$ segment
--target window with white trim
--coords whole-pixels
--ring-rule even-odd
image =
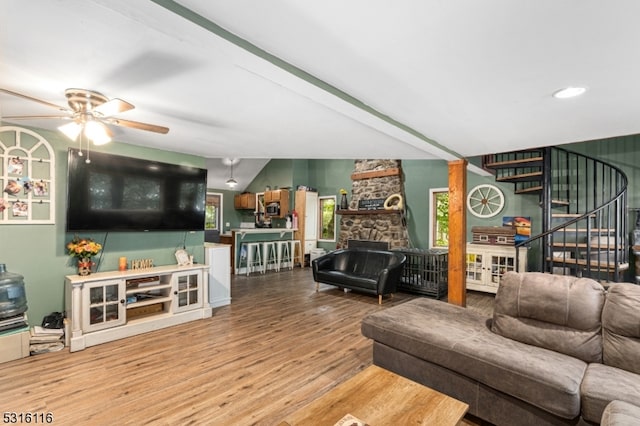
[[[449,192],[448,188],[433,188],[429,190],[429,217],[430,231],[429,244],[430,248],[444,248],[448,247],[449,229]]]
[[[320,220],[319,221],[319,241],[332,242],[336,242],[336,216],[335,212],[336,206],[336,196],[318,196]]]

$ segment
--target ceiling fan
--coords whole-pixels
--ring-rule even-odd
[[[68,107],[64,107],[30,96],[6,89],[0,87],[0,92],[36,102],[58,110],[62,114],[54,115],[38,115],[4,116],[3,119],[10,120],[63,119],[73,121],[58,127],[66,136],[75,141],[79,135],[83,134],[97,145],[110,142],[112,134],[106,124],[114,125],[165,134],[169,132],[169,128],[157,125],[122,119],[112,116],[136,108],[132,104],[117,98],[110,99],[98,92],[92,90],[72,88],[65,90]]]

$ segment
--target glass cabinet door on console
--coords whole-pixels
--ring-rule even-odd
[[[507,272],[517,270],[521,272],[526,271],[527,259],[527,252],[525,247],[519,247],[518,262],[520,263],[516,266],[516,248],[512,246],[489,245],[479,244],[467,244],[466,263],[466,289],[496,293],[503,275]]]
[[[176,273],[174,276],[174,297],[174,312],[179,312],[189,310],[196,308],[202,307],[203,303],[202,298],[202,284],[201,286],[202,275],[201,271],[189,271],[182,273]]]
[[[125,290],[125,285],[123,280],[110,280],[91,283],[85,283],[82,292],[83,301],[82,324],[83,331],[87,332],[99,330],[124,324],[126,319],[124,298]]]
[[[474,252],[470,252],[468,248],[466,256],[466,280],[468,285],[470,282],[481,285],[483,284],[483,254]]]

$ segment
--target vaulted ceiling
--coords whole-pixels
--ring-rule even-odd
[[[640,47],[640,1],[581,0],[520,2],[509,0],[363,0],[310,2],[291,0],[177,0],[3,0],[0,4],[0,87],[65,106],[64,89],[76,87],[96,90],[111,98],[119,97],[137,106],[119,117],[170,127],[167,135],[113,126],[114,138],[121,142],[204,156],[214,164],[223,158],[243,158],[233,171],[240,180],[245,172],[255,173],[267,158],[348,158],[453,159],[509,150],[639,133]],[[0,116],[52,114],[56,111],[38,103],[0,93]],[[577,98],[560,100],[551,96],[557,89],[582,85],[588,92]],[[65,122],[52,119],[21,121],[17,124],[54,129]],[[228,169],[220,163],[220,180],[228,178]]]

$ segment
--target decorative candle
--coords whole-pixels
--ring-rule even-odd
[[[127,268],[127,258],[125,257],[120,257],[119,260],[119,271],[125,271]]]

